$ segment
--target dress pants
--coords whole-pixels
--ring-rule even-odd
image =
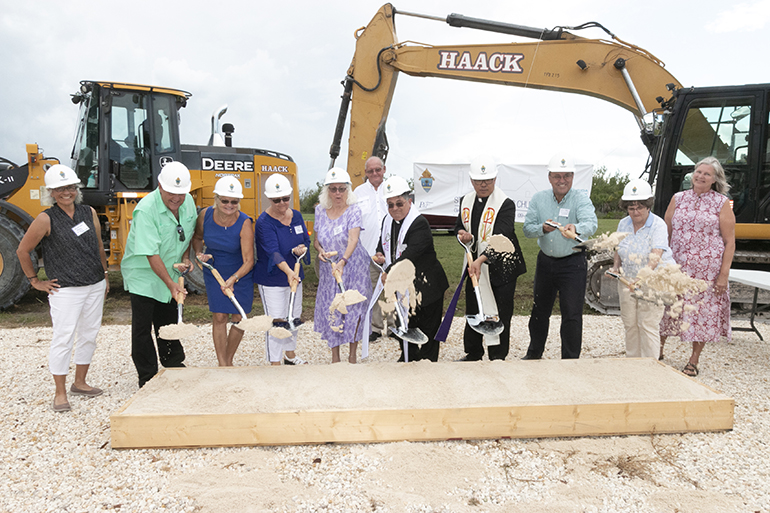
[[[579,358],[582,345],[582,315],[586,285],[587,265],[585,254],[581,252],[562,258],[549,257],[541,251],[538,255],[534,284],[534,295],[532,312],[529,323],[530,343],[526,356],[531,359],[542,358],[549,329],[550,318],[557,292],[560,300],[561,322],[560,334],[561,340],[561,359],[572,359]]]
[[[130,293],[132,313],[132,358],[138,374],[140,388],[158,373],[158,356],[163,367],[184,367],[185,352],[179,340],[167,340],[159,337],[158,332],[161,326],[177,323],[177,304],[173,299],[168,303],[162,303],[152,298]],[[158,348],[157,354],[152,336],[153,326]]]
[[[626,357],[658,358],[660,349],[660,338],[659,327],[664,311],[664,306],[638,299],[632,295],[628,287],[618,281],[618,290],[620,302],[621,317],[624,325],[626,337]]]
[[[503,324],[504,328],[499,337],[499,344],[487,347],[488,356],[490,360],[504,360],[509,352],[511,318],[513,314],[516,285],[517,278],[514,278],[511,282],[496,286],[492,284],[492,290],[498,309],[498,315]],[[463,339],[464,343],[465,359],[469,361],[477,361],[482,359],[484,352],[483,335],[472,329],[466,322]],[[478,306],[471,279],[468,278],[466,284],[466,314],[471,315],[478,313]]]

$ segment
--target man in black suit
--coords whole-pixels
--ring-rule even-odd
[[[427,219],[419,213],[410,198],[411,190],[405,179],[393,175],[383,185],[388,209],[388,213],[383,221],[377,252],[373,258],[378,264],[383,265],[386,274],[395,263],[406,259],[410,260],[415,268],[414,286],[420,300],[415,311],[409,316],[408,323],[410,328],[418,328],[428,337],[429,341],[421,345],[408,343],[408,361],[427,360],[437,362],[439,351],[439,342],[434,338],[441,323],[443,311],[443,298],[448,285],[447,277],[438,259],[434,248],[431,230]],[[403,346],[399,361],[404,361]]]
[[[464,244],[475,243],[472,253],[474,261],[468,272],[476,276],[479,282],[485,314],[489,314],[496,304],[497,314],[505,327],[499,337],[486,337],[475,331],[466,323],[464,334],[464,349],[466,354],[460,361],[480,361],[484,354],[484,342],[485,338],[489,360],[504,360],[509,353],[510,325],[513,310],[517,276],[526,273],[526,266],[514,228],[516,213],[515,205],[496,184],[497,172],[496,163],[490,157],[480,157],[471,162],[470,177],[474,190],[463,198],[455,229],[456,234]],[[515,250],[513,254],[498,254],[487,248],[491,235],[503,235],[510,240]],[[478,304],[469,278],[466,287],[466,313],[470,315],[478,313]]]

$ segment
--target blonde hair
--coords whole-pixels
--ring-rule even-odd
[[[726,179],[726,175],[724,169],[719,160],[712,156],[709,156],[696,163],[693,170],[697,169],[701,165],[710,165],[714,171],[715,182],[712,186],[712,189],[721,194],[726,196],[730,188],[730,186]]]
[[[329,185],[324,185],[319,195],[319,204],[325,209],[331,208],[332,204],[331,199],[329,196],[328,189]],[[358,200],[352,189],[352,185],[349,183],[336,183],[337,186],[342,185],[347,185],[346,198],[346,204],[349,205],[355,204]]]

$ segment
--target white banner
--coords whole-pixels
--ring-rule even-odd
[[[421,214],[457,217],[462,197],[473,190],[469,176],[470,164],[445,164],[415,163],[413,168],[415,203]],[[532,196],[538,191],[551,189],[546,165],[519,165],[497,164],[498,172],[496,186],[501,188],[516,205],[516,222],[523,222]],[[584,191],[590,196],[592,183],[593,165],[577,165],[572,189]]]

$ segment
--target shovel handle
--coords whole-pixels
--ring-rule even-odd
[[[183,289],[184,289],[184,279],[182,275],[180,275],[177,282],[181,290],[177,295],[176,300],[179,305],[184,305],[184,297],[185,297]],[[182,269],[186,269],[186,265],[182,263],[175,263],[173,266],[178,272],[183,273]]]
[[[297,277],[299,279],[300,265],[299,259],[295,264],[294,268],[294,272]],[[296,292],[298,285],[298,284],[297,280],[292,280],[290,287],[291,292]]]
[[[474,261],[472,254],[469,248],[466,245],[466,254],[467,262],[469,273],[472,283],[473,287],[478,287],[478,278],[474,275],[470,275],[470,269]]]
[[[225,281],[223,279],[220,273],[216,269],[212,267],[210,270],[212,274],[221,287],[224,287],[224,294],[229,298],[235,297],[231,288],[225,287]]]

